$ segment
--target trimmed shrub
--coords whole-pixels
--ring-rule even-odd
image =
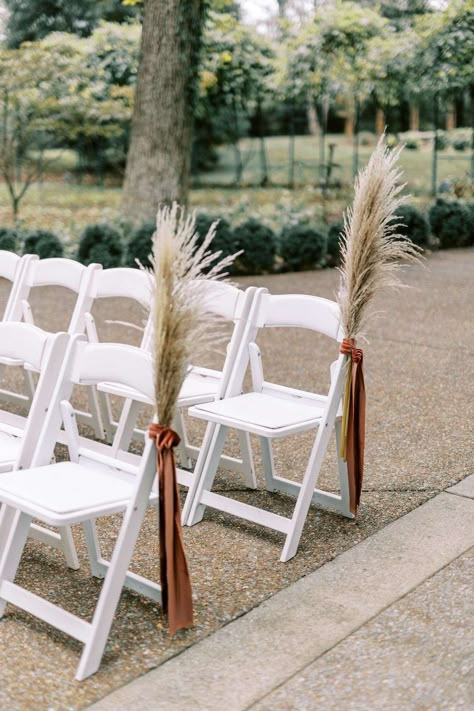
[[[116,229],[105,223],[98,223],[86,227],[80,238],[77,254],[77,260],[86,265],[93,263],[100,263],[105,268],[111,268],[120,266],[123,255],[123,247],[120,233]]]
[[[340,244],[341,234],[345,223],[341,220],[329,226],[327,238],[326,255],[326,261],[329,266],[334,267],[339,265],[341,260]]]
[[[307,269],[311,269],[320,264],[326,253],[326,248],[327,240],[325,235],[313,226],[302,223],[283,229],[280,240],[280,255],[289,269],[297,271]]]
[[[23,250],[24,254],[37,254],[41,259],[62,257],[64,253],[63,245],[60,239],[52,232],[39,229],[28,232],[25,239]]]
[[[429,220],[432,232],[439,240],[441,248],[461,247],[473,244],[474,240],[473,233],[472,210],[466,205],[455,200],[449,200],[439,197],[429,210]]]
[[[0,228],[0,250],[15,252],[19,252],[21,240],[21,234],[19,230],[15,228]]]
[[[152,237],[156,228],[156,222],[145,222],[132,231],[126,249],[126,255],[125,260],[126,266],[133,267],[138,267],[135,260],[138,259],[143,266],[151,267],[151,262],[148,260],[152,250]]]
[[[438,133],[436,137],[436,146],[437,150],[441,151],[446,149],[448,147],[449,143],[448,139],[445,134],[441,133]]]
[[[274,264],[276,253],[276,240],[274,232],[268,227],[252,217],[245,222],[238,226],[234,231],[235,248],[244,252],[236,258],[235,268],[239,273],[248,274],[257,274],[267,271],[271,271]]]
[[[430,237],[430,226],[428,220],[424,214],[413,205],[402,205],[397,210],[397,217],[396,222],[401,224],[397,230],[401,235],[408,237],[415,244],[421,247],[425,247],[429,245]]]
[[[456,151],[463,152],[469,149],[470,145],[470,143],[469,139],[465,138],[455,138],[452,143],[453,147]]]
[[[405,148],[408,150],[418,150],[419,148],[419,141],[415,139],[407,139],[405,143]]]
[[[236,242],[232,229],[229,223],[226,219],[221,219],[212,216],[206,213],[201,213],[196,216],[195,228],[199,238],[198,243],[202,244],[212,224],[218,220],[215,236],[210,246],[211,252],[221,252],[220,258],[224,258],[233,254],[237,251]],[[233,264],[229,270],[230,273],[235,273],[236,268]]]

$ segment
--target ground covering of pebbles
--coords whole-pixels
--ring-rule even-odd
[[[471,308],[474,301],[474,250],[458,250],[430,255],[424,268],[407,269],[404,280],[415,288],[383,296],[375,307],[382,312],[372,326],[364,349],[368,403],[366,470],[362,503],[356,523],[312,506],[296,558],[285,564],[278,563],[283,537],[221,513],[208,511],[203,522],[184,531],[194,590],[196,627],[179,633],[170,641],[160,608],[132,593],[124,591],[100,671],[84,683],[73,681],[81,645],[10,606],[0,625],[0,707],[11,711],[26,709],[79,709],[161,663],[383,527],[473,471],[474,444],[472,434],[474,333]],[[89,575],[81,530],[74,531],[81,562],[80,571],[67,570],[60,554],[36,542],[28,542],[18,579],[32,590],[64,605],[70,611],[90,618],[101,584]],[[323,388],[327,380],[328,364],[337,355],[332,342],[295,330],[289,338],[272,329],[260,338],[266,379],[311,389]],[[337,284],[336,270],[246,278],[241,283],[267,286],[273,293],[312,293],[333,299]],[[260,490],[246,491],[243,479],[222,471],[217,486],[244,501],[256,503],[288,516],[293,504],[287,496],[264,492],[257,442],[254,447]],[[107,339],[138,339],[138,332],[106,321],[141,321],[143,315],[122,300],[106,300],[94,309],[99,327]],[[58,289],[38,289],[32,299],[38,325],[50,329],[64,328],[69,296]],[[149,510],[134,559],[134,569],[143,575],[158,578],[156,513]],[[276,447],[276,466],[284,475],[298,479],[305,465],[312,439],[306,434]],[[110,549],[120,522],[117,516],[100,522],[99,530],[105,552]],[[329,452],[320,481],[322,487],[337,491],[335,455]],[[6,285],[0,282],[0,313],[7,295]],[[8,373],[9,383],[19,387],[18,374]],[[200,427],[191,423],[191,434],[198,439]]]

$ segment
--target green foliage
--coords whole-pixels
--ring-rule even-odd
[[[418,150],[420,145],[418,140],[413,138],[409,138],[405,143],[405,148],[408,150]]]
[[[397,219],[396,221],[399,225],[397,229],[399,233],[410,238],[413,243],[421,247],[428,247],[430,238],[430,226],[425,215],[413,205],[402,205],[397,210]]]
[[[429,210],[429,221],[433,235],[439,240],[441,248],[463,247],[474,243],[474,222],[472,218],[472,210],[466,205],[456,200],[450,200],[439,197]]]
[[[283,229],[280,239],[280,255],[289,269],[296,271],[307,269],[311,269],[320,264],[326,253],[327,245],[326,236],[320,231],[314,227],[300,222],[299,224]]]
[[[113,22],[124,22],[137,15],[137,11],[132,8],[125,6],[117,0],[5,0],[9,13],[6,30],[8,47],[16,48],[26,41],[38,41],[53,32],[67,32],[83,37],[88,36],[101,19]]]
[[[80,238],[77,256],[78,261],[86,265],[93,263],[100,263],[105,268],[117,267],[121,265],[123,254],[123,249],[121,236],[120,232],[111,226],[105,223],[99,223],[85,228]]]
[[[9,251],[19,253],[20,249],[20,246],[22,239],[21,231],[16,228],[0,228],[0,250]]]
[[[63,245],[60,239],[53,232],[39,229],[28,232],[25,238],[23,250],[24,254],[37,254],[41,259],[62,257],[64,252]]]
[[[243,250],[243,254],[239,255],[236,260],[235,268],[239,273],[250,274],[256,274],[271,271],[274,264],[276,252],[276,240],[274,232],[268,227],[252,217],[235,228],[234,232],[235,246],[237,250]]]
[[[448,147],[449,143],[447,136],[443,133],[442,132],[438,132],[436,136],[436,146],[437,150],[441,151],[444,150]]]
[[[340,246],[341,234],[345,223],[341,220],[330,225],[327,237],[327,246],[326,261],[327,265],[332,267],[339,266],[341,259],[341,251]]]
[[[455,138],[452,143],[453,147],[456,151],[463,152],[469,149],[470,145],[470,143],[469,139],[460,137],[459,138]]]
[[[144,266],[151,267],[151,263],[148,258],[152,251],[152,237],[156,228],[156,223],[151,221],[143,223],[132,231],[126,249],[125,265],[131,267],[138,267],[136,259]]]
[[[237,252],[237,247],[235,238],[230,224],[226,219],[222,219],[203,213],[199,213],[196,217],[196,222],[195,226],[196,232],[199,236],[198,243],[202,243],[213,223],[218,222],[215,235],[210,248],[212,252],[216,252],[220,251],[222,257],[230,256]],[[235,273],[232,267],[230,272]]]

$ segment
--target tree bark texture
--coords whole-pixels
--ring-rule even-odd
[[[381,107],[376,108],[375,127],[376,136],[380,136],[384,132],[386,123],[385,112]]]
[[[139,64],[130,142],[122,198],[122,214],[124,218],[132,220],[154,219],[160,203],[169,203],[175,200],[186,205],[190,170],[194,96],[197,77],[199,54],[206,0],[145,0]]]
[[[409,112],[409,127],[411,131],[419,131],[420,127],[420,112],[418,104],[410,103]]]

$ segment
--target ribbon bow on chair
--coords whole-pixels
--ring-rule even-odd
[[[180,442],[178,434],[169,427],[153,423],[149,429],[149,437],[155,441],[157,454],[157,468],[159,484],[159,526],[160,548],[160,578],[162,590],[162,603],[163,611],[168,614],[170,635],[174,636],[175,632],[184,627],[193,626],[192,590],[184,548],[182,534],[180,505],[176,475],[176,467],[174,449]]]
[[[350,501],[350,512],[356,515],[361,495],[364,464],[365,432],[365,390],[363,368],[363,351],[356,347],[355,340],[351,338],[344,338],[341,344],[340,352],[351,357],[348,365],[343,405],[342,433],[340,454],[347,461]]]

